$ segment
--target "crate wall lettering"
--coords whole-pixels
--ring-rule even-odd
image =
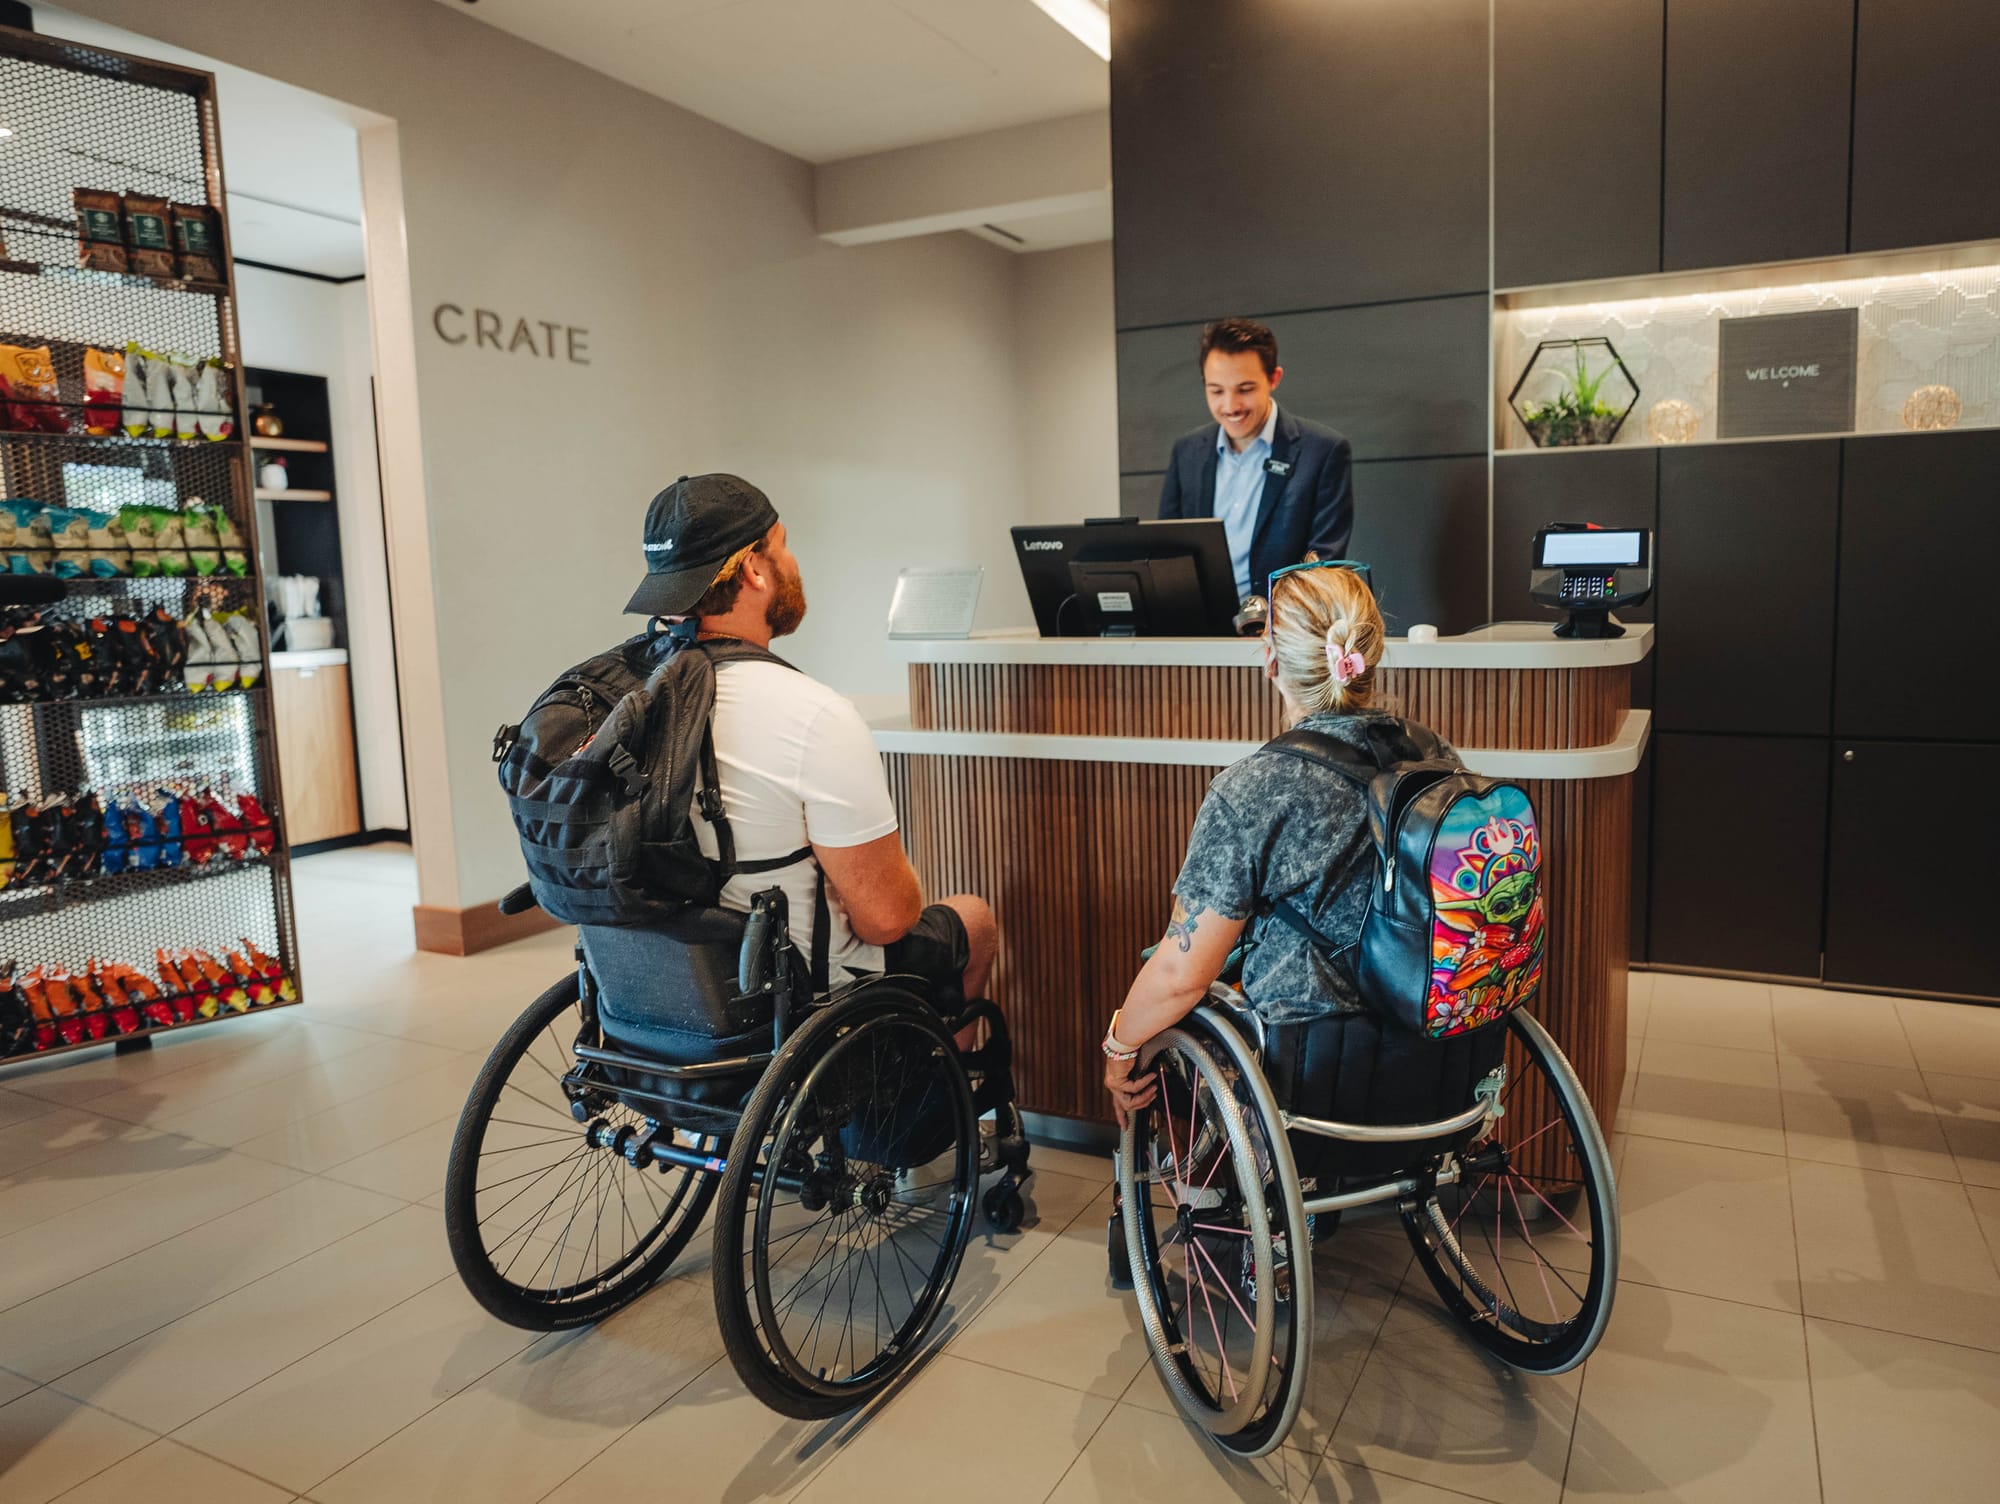
[[[204,1026],[299,998],[299,968],[269,679],[269,660],[213,77],[207,74],[0,27],[0,344],[49,349],[57,391],[40,409],[60,415],[30,431],[0,411],[0,497],[106,513],[132,507],[222,509],[234,524],[247,571],[146,578],[68,578],[42,618],[70,623],[123,615],[247,612],[255,645],[239,649],[239,687],[191,689],[182,675],[143,692],[0,702],[0,790],[36,805],[58,794],[188,799],[199,810],[204,791],[246,827],[219,836],[182,831],[177,852],[157,829],[154,862],[107,872],[103,857],[24,868],[14,854],[10,818],[0,853],[0,968],[0,1071],[10,1062],[163,1028]],[[228,362],[226,402],[236,427],[224,440],[89,435],[84,431],[86,350],[124,350],[128,341],[184,359]],[[220,282],[83,269],[72,193],[78,187],[147,195],[212,210]],[[161,987],[157,953],[204,952],[222,967],[253,949],[275,969],[255,991],[204,975],[177,1007],[124,1028],[105,1011],[82,1024],[91,989],[65,986],[63,1020],[39,1016],[23,985],[30,973],[87,976],[94,962],[127,964]],[[0,607],[19,628],[30,607]]]

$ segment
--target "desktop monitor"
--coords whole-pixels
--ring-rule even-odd
[[[1232,619],[1240,607],[1223,523],[1217,519],[1149,520],[1110,518],[1065,525],[1012,528],[1012,535],[1039,632],[1044,636],[1233,636]]]

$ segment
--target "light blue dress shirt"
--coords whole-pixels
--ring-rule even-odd
[[[1273,437],[1277,420],[1277,406],[1273,400],[1260,434],[1240,454],[1231,448],[1226,432],[1218,424],[1216,441],[1218,454],[1212,515],[1223,522],[1240,600],[1254,594],[1249,577],[1249,558],[1266,477],[1265,463],[1271,458]]]

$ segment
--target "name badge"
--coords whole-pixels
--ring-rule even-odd
[[[1265,469],[1269,474],[1281,477],[1287,477],[1291,474],[1293,467],[1293,462],[1270,459],[1265,462]]]

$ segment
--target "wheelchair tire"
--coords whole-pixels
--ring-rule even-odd
[[[944,1024],[926,1000],[901,988],[878,984],[821,1008],[789,1039],[746,1105],[723,1180],[714,1236],[713,1283],[718,1321],[731,1362],[748,1389],[770,1408],[793,1418],[821,1420],[873,1399],[915,1358],[946,1304],[977,1211],[979,1138],[969,1083]]]
[[[1248,1048],[1227,1022],[1206,1012],[1150,1041],[1141,1066],[1161,1083],[1153,1104],[1130,1117],[1122,1136],[1118,1170],[1128,1264],[1155,1370],[1183,1413],[1227,1449],[1252,1458],[1279,1447],[1297,1417],[1310,1357],[1312,1278],[1296,1171],[1275,1104]]]
[[[1402,1206],[1403,1221],[1420,1263],[1447,1307],[1464,1321],[1477,1341],[1502,1360],[1525,1371],[1554,1375],[1576,1368],[1593,1352],[1608,1322],[1617,1283],[1619,1236],[1617,1196],[1608,1147],[1576,1073],[1546,1030],[1523,1009],[1508,1015],[1507,1079],[1500,1101],[1505,1111],[1490,1136],[1467,1147],[1462,1180]]]
[[[575,1062],[570,1045],[580,1037],[596,1042],[596,1024],[581,1003],[578,975],[573,972],[543,993],[502,1035],[474,1083],[454,1134],[445,1183],[445,1224],[454,1263],[468,1290],[487,1311],[513,1326],[544,1331],[587,1325],[626,1305],[663,1276],[702,1221],[716,1192],[715,1176],[676,1166],[634,1167],[611,1148],[593,1147],[558,1083]],[[644,1127],[645,1118],[606,1095],[591,1105],[589,1120],[609,1130]],[[683,1136],[689,1147],[715,1143]]]

